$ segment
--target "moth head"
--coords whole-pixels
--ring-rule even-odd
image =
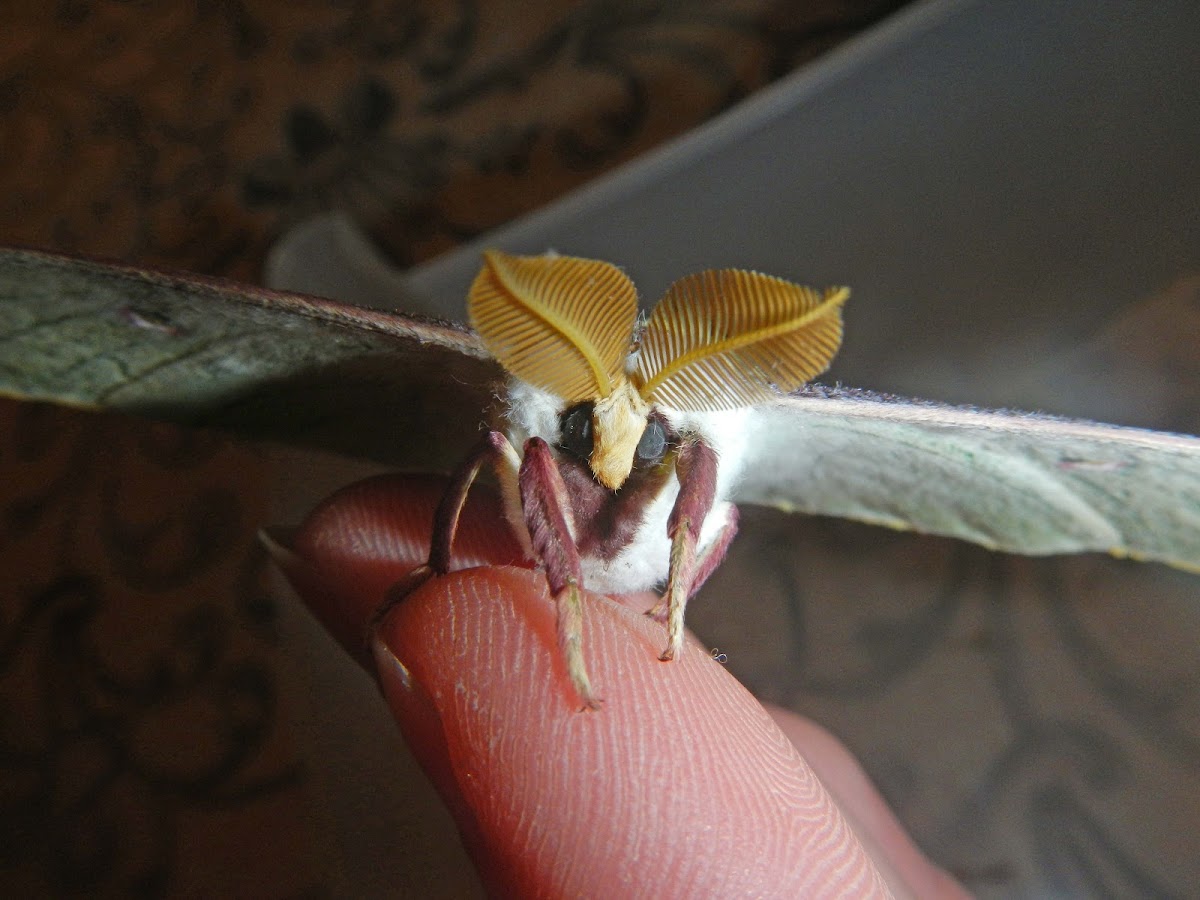
[[[588,461],[594,474],[601,484],[614,490],[622,486],[632,471],[639,447],[649,427],[648,419],[651,408],[640,396],[628,379],[622,379],[608,396],[597,400],[592,409],[593,448]]]
[[[822,293],[776,278],[739,270],[711,270],[675,281],[656,307],[639,338],[636,356],[632,356],[637,311],[637,291],[622,271],[605,262],[552,255],[520,258],[489,250],[467,298],[471,323],[493,355],[509,373],[563,400],[560,445],[587,461],[598,481],[614,491],[624,484],[638,459],[664,452],[663,419],[654,415],[656,405],[682,412],[707,412],[751,406],[795,389],[825,369],[840,345],[846,288],[831,288]]]

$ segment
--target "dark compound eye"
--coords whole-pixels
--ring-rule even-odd
[[[561,415],[559,447],[584,461],[588,460],[593,450],[593,429],[592,425],[593,403],[582,403],[567,410]]]
[[[667,448],[668,438],[666,426],[660,419],[650,418],[636,448],[636,461],[641,464],[655,465],[662,460]]]

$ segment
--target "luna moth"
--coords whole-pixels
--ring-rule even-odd
[[[473,293],[473,319],[485,338],[462,326],[239,285],[92,262],[31,250],[2,250],[0,254],[0,391],[12,396],[139,413],[339,451],[406,468],[447,469],[478,443],[480,418],[501,391],[508,447],[492,442],[512,476],[532,454],[519,455],[532,438],[537,465],[564,470],[606,504],[635,493],[610,457],[636,457],[638,445],[647,440],[657,506],[637,521],[629,560],[645,566],[637,574],[606,572],[602,554],[577,571],[596,588],[621,592],[667,578],[668,658],[681,635],[684,603],[731,535],[732,503],[755,503],[965,539],[993,549],[1033,555],[1097,550],[1200,571],[1200,438],[1022,413],[946,406],[847,389],[802,384],[822,370],[838,346],[843,290],[818,292],[748,273],[701,273],[670,289],[660,307],[670,329],[647,322],[637,356],[630,357],[633,288],[614,266],[565,258],[489,256]],[[791,297],[790,320],[805,320],[800,348],[778,345],[734,364],[735,353],[689,371],[675,364],[713,335],[713,317],[733,315],[711,298],[736,297],[752,307],[769,294]],[[573,367],[592,377],[548,376],[529,317],[512,319],[515,297],[584,310],[584,325],[600,335],[595,362]],[[594,700],[579,646],[577,601],[566,588],[576,569],[547,566],[551,579],[560,578],[561,639],[575,689],[586,704]],[[592,466],[581,431],[596,427],[604,377],[634,415]],[[667,534],[673,509],[702,511],[700,531],[684,542]],[[547,497],[545,472],[537,492],[510,486],[514,519],[528,518],[532,496]],[[680,464],[708,467],[680,502]],[[484,457],[475,453],[455,481],[463,491]],[[552,548],[534,538],[530,547],[544,557]],[[652,509],[646,499],[631,502],[638,512]],[[568,509],[577,521],[595,509]]]

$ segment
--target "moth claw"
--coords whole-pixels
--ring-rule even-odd
[[[669,633],[669,641],[667,646],[659,657],[660,661],[667,662],[678,659],[682,651],[683,639],[682,627],[678,631]]]
[[[666,625],[668,617],[668,608],[665,600],[661,600],[643,614],[660,624]]]
[[[387,591],[383,601],[372,615],[368,622],[368,632],[373,631],[386,619],[387,615],[407,597],[436,575],[435,571],[426,563],[415,568],[397,581]]]
[[[582,591],[575,576],[569,576],[565,588],[555,597],[557,609],[557,627],[560,650],[565,660],[569,681],[586,709],[597,710],[600,702],[593,693],[582,650],[583,627],[582,614]]]

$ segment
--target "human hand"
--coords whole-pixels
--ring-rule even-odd
[[[557,648],[553,604],[540,574],[517,565],[522,555],[491,496],[476,488],[467,504],[455,545],[454,567],[477,566],[428,581],[400,603],[366,643],[366,626],[390,587],[426,557],[432,513],[444,485],[435,479],[385,475],[344,489],[317,509],[295,536],[290,552],[276,552],[290,580],[323,623],[362,664],[376,674],[405,738],[454,815],[468,850],[492,892],[508,896],[781,896],[966,896],[962,890],[916,850],[846,749],[819,726],[783,710],[767,711],[694,641],[674,663],[658,662],[664,630],[642,614],[653,602],[651,595],[615,599],[587,595],[584,650],[604,706],[599,712],[580,712]]]

